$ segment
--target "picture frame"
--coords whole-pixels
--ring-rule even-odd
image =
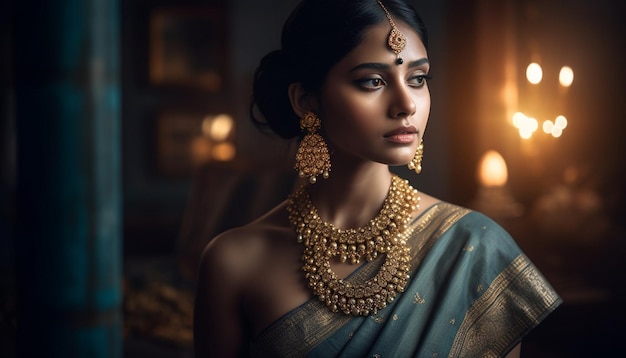
[[[225,79],[227,76],[228,51],[227,30],[227,17],[223,8],[216,6],[207,7],[177,6],[154,7],[149,14],[149,84],[156,86],[166,86],[183,87],[215,93],[223,92]]]

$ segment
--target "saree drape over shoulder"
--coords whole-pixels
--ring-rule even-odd
[[[251,344],[251,355],[256,357],[502,357],[560,304],[561,300],[551,286],[510,237],[498,224],[480,213],[446,203],[439,203],[429,209],[412,223],[414,230],[409,242],[412,254],[410,282],[404,292],[385,308],[368,317],[355,317],[333,312],[315,298],[290,312],[264,330]],[[362,282],[375,275],[382,261],[381,257],[358,268],[347,280],[356,283]]]

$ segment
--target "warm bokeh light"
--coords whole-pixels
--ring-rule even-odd
[[[191,144],[191,160],[194,165],[198,166],[210,161],[211,157],[211,150],[212,150],[210,142],[205,138],[199,136],[191,141],[190,146]]]
[[[534,133],[539,127],[539,122],[534,118],[528,116],[521,112],[516,112],[512,118],[513,125],[517,128],[522,139],[528,139],[532,137]],[[567,118],[562,115],[558,115],[554,121],[550,120],[543,121],[542,126],[543,133],[549,134],[556,138],[561,136],[568,123]],[[532,84],[538,84],[542,81],[543,73],[541,66],[534,62],[529,64],[526,70],[526,74],[528,81]],[[560,71],[559,76],[559,82],[564,87],[569,87],[573,82],[574,74],[572,68],[568,66],[563,66]]]
[[[520,137],[524,139],[529,139],[538,128],[539,125],[538,122],[535,118],[529,117],[520,112],[516,112],[513,117],[513,125],[518,129]]]
[[[515,127],[518,128],[520,127],[522,122],[526,119],[526,116],[521,112],[516,112],[513,116],[512,120]]]
[[[236,150],[232,143],[225,142],[218,144],[214,147],[213,146],[212,155],[215,160],[222,161],[229,161],[235,158]]]
[[[574,73],[571,67],[567,66],[563,66],[560,71],[559,76],[559,82],[562,86],[567,87],[571,86],[573,82],[574,78]]]
[[[532,84],[537,84],[541,82],[543,75],[542,69],[540,65],[536,63],[532,63],[528,65],[526,72],[526,76],[528,81]]]
[[[549,134],[556,138],[560,137],[563,133],[563,131],[567,126],[567,120],[564,116],[560,115],[554,121],[548,120],[544,121],[542,127],[544,133]]]
[[[566,117],[562,115],[558,115],[555,121],[555,126],[556,126],[561,129],[565,129],[567,126],[568,122]]]
[[[547,120],[543,122],[542,128],[544,132],[544,133],[549,134],[551,133],[553,128],[554,128],[554,124],[551,120]]]
[[[216,116],[208,116],[203,120],[202,125],[202,130],[205,136],[209,137],[214,141],[218,142],[226,140],[229,136],[234,126],[234,122],[233,118],[229,115],[225,114],[220,114]]]
[[[564,131],[560,128],[556,126],[555,125],[552,129],[551,134],[554,138],[557,138],[561,136],[563,132]]]
[[[203,120],[201,125],[203,134],[202,138],[209,147],[203,149],[202,156],[205,162],[213,160],[220,161],[229,161],[234,159],[236,155],[236,150],[235,146],[232,142],[231,136],[234,129],[234,121],[233,117],[227,114],[219,114],[217,115],[207,115]]]
[[[489,150],[482,156],[479,167],[478,179],[482,186],[489,187],[501,187],[506,184],[508,177],[508,172],[506,163],[501,155],[497,151]]]

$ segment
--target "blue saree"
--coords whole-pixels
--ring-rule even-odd
[[[560,298],[538,270],[520,250],[508,233],[492,220],[477,212],[446,203],[438,203],[411,223],[414,230],[409,242],[411,249],[411,279],[404,293],[398,295],[393,302],[373,316],[357,317],[331,312],[325,305],[314,298],[290,312],[264,330],[251,344],[251,356],[259,357],[502,357],[516,346],[528,332],[537,325],[561,303]],[[375,275],[382,262],[381,257],[358,268],[347,280],[356,283],[362,282]]]

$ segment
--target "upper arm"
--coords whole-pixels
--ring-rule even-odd
[[[196,357],[233,357],[240,354],[245,341],[240,308],[241,287],[245,276],[245,271],[240,265],[241,260],[237,260],[235,247],[222,238],[216,238],[204,251],[200,260],[194,310],[194,345]]]

